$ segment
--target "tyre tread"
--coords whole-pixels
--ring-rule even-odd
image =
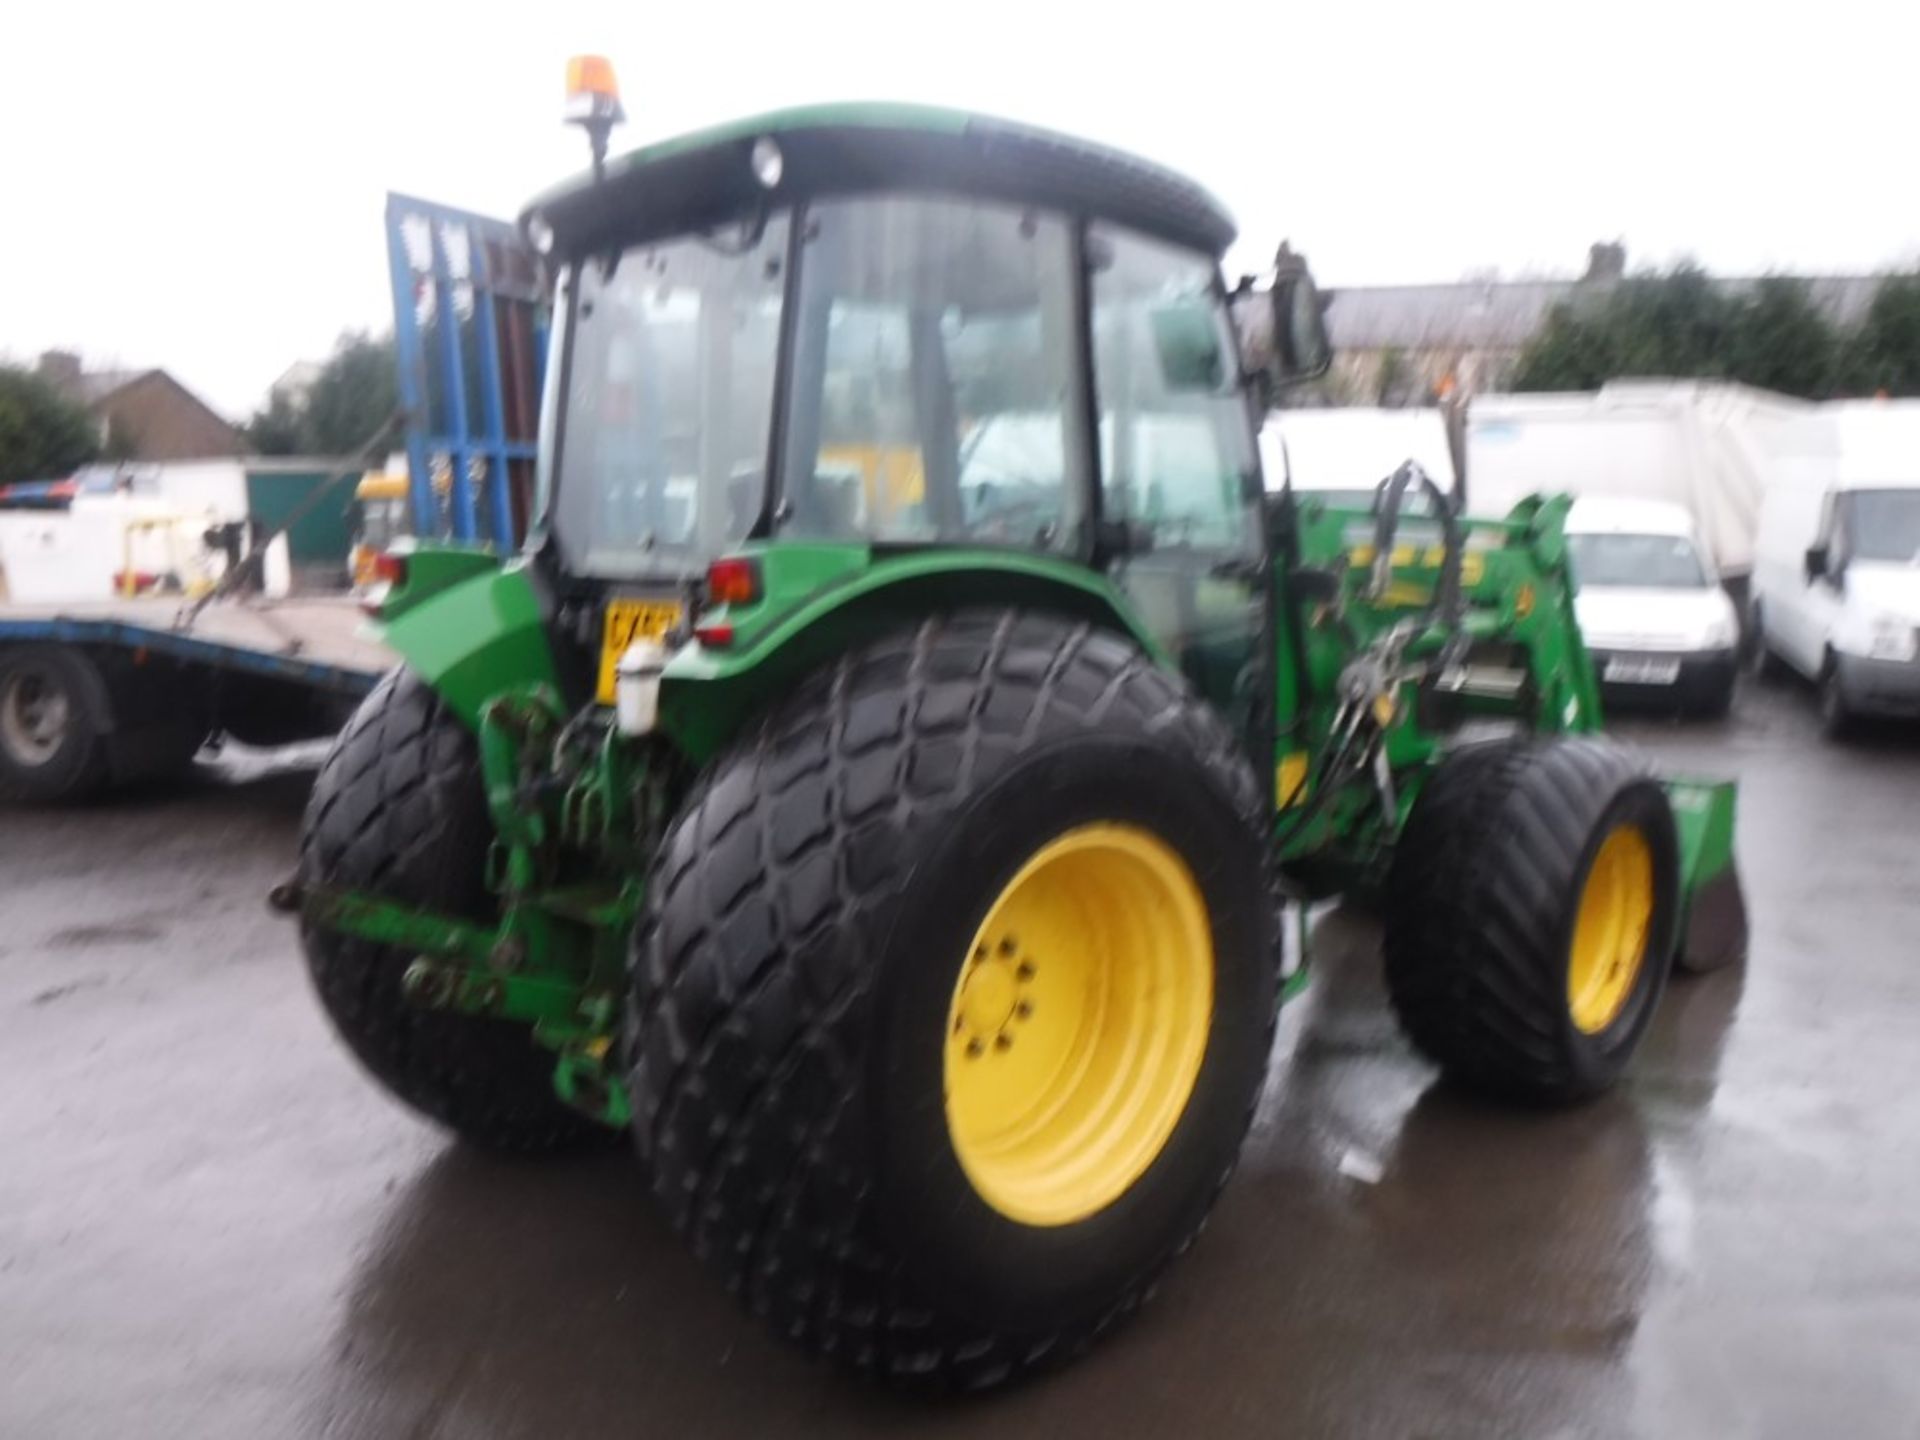
[[[1485,743],[1455,753],[1427,785],[1398,844],[1390,876],[1384,948],[1389,995],[1408,1038],[1448,1074],[1476,1089],[1549,1104],[1583,1098],[1600,1086],[1574,1063],[1565,1044],[1564,954],[1568,909],[1595,823],[1625,788],[1647,782],[1645,765],[1630,751],[1598,737],[1564,737],[1543,745],[1523,740]],[[1645,961],[1665,972],[1664,952]]]
[[[299,872],[303,886],[368,893],[489,922],[498,910],[483,881],[485,853],[493,832],[481,789],[475,740],[423,681],[398,668],[381,680],[336,739],[315,781],[302,827]],[[483,1148],[528,1155],[609,1144],[618,1134],[564,1105],[552,1088],[553,1059],[520,1023],[424,1012],[405,998],[400,985],[407,953],[303,922],[301,932],[310,975],[327,1014],[350,1049],[382,1086],[412,1107]]]
[[[898,863],[906,825],[942,824],[1017,756],[1102,725],[1119,709],[1189,747],[1259,841],[1259,787],[1231,735],[1208,708],[1131,646],[1104,632],[1044,614],[964,611],[935,617],[847,654],[809,679],[698,782],[660,853],[633,956],[634,998],[626,1031],[637,1138],[667,1217],[748,1307],[779,1333],[837,1364],[919,1388],[982,1389],[1018,1377],[1079,1351],[1147,1296],[1160,1269],[1194,1238],[1183,1234],[1095,1320],[1070,1332],[1011,1338],[956,1321],[919,1289],[878,1232],[857,1131],[863,1037],[860,1025],[876,956],[850,952],[845,939],[881,932],[858,922],[897,902],[911,875]],[[744,907],[760,904],[772,923],[746,944],[728,926]],[[783,823],[806,838],[790,850],[778,843]],[[774,1045],[730,1045],[743,1035],[775,1036]],[[754,841],[728,854],[738,831]],[[771,1056],[732,1075],[755,1052]]]

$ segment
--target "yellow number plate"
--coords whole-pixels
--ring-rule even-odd
[[[613,704],[615,697],[616,667],[621,656],[635,638],[660,638],[679,621],[683,609],[677,601],[614,599],[606,605],[597,697],[599,704]]]

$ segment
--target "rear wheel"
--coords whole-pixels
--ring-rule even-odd
[[[369,695],[336,741],[316,779],[301,834],[300,881],[303,888],[356,891],[485,923],[497,919],[497,905],[483,878],[491,833],[474,738],[415,674],[396,669]],[[411,954],[303,922],[302,935],[310,973],[325,1010],[350,1049],[387,1091],[466,1139],[491,1149],[532,1153],[609,1143],[618,1135],[563,1103],[553,1088],[555,1060],[522,1024],[424,1010],[408,1000],[401,985]]]
[[[1385,951],[1389,991],[1407,1033],[1446,1073],[1476,1088],[1534,1102],[1571,1101],[1599,1092],[1618,1078],[1650,1021],[1668,974],[1678,914],[1677,838],[1666,794],[1631,754],[1604,741],[1577,738],[1476,746],[1450,758],[1421,793],[1397,849],[1390,879]]]
[[[27,646],[0,652],[0,797],[41,802],[79,798],[101,787],[109,773],[105,748],[88,699],[90,677],[85,659],[55,646]]]
[[[1049,617],[990,614],[943,618],[849,656],[805,686],[708,773],[664,845],[636,942],[629,1047],[637,1133],[669,1219],[779,1333],[853,1368],[932,1387],[984,1388],[1077,1352],[1144,1299],[1160,1270],[1193,1239],[1233,1165],[1260,1086],[1278,1001],[1278,955],[1258,833],[1259,795],[1250,769],[1212,713],[1129,644]]]

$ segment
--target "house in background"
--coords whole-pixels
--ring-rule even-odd
[[[99,426],[103,451],[116,459],[156,462],[229,458],[247,454],[247,445],[235,427],[162,369],[85,371],[77,354],[51,350],[41,355],[36,372],[90,414]]]
[[[1592,245],[1586,270],[1577,278],[1508,280],[1494,278],[1425,285],[1344,286],[1331,289],[1325,314],[1336,361],[1325,390],[1332,403],[1393,406],[1420,405],[1456,392],[1467,395],[1507,390],[1520,355],[1558,305],[1601,298],[1626,278],[1626,247],[1613,242]],[[1837,325],[1853,325],[1865,313],[1880,283],[1879,275],[1808,277],[1809,298]],[[1714,284],[1736,293],[1754,286],[1754,278],[1716,278]]]

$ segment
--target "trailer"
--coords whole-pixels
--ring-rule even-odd
[[[226,599],[193,613],[176,597],[0,607],[0,800],[43,802],[73,799],[124,783],[182,772],[207,743],[229,738],[251,745],[281,745],[333,735],[393,661],[385,646],[364,631],[366,616],[350,598]]]

